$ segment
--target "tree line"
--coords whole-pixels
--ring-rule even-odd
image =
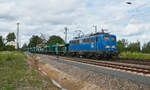
[[[150,41],[146,43],[145,42],[143,46],[141,46],[140,41],[133,42],[129,43],[129,41],[125,39],[121,39],[123,40],[118,40],[117,43],[117,48],[119,52],[127,52],[128,51],[133,52],[137,52],[150,53]]]
[[[42,47],[44,47],[46,45],[53,45],[59,43],[60,44],[64,44],[65,43],[63,39],[59,36],[54,35],[50,36],[48,40],[44,40],[46,39],[39,37],[41,36],[35,35],[34,35],[30,38],[28,46],[27,44],[25,44],[23,45],[22,49],[25,50],[27,49],[25,48],[34,47],[35,47],[39,45]]]

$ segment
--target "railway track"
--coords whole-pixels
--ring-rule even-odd
[[[124,60],[120,59],[110,60],[112,62],[106,62],[106,60],[101,61],[101,60],[88,59],[84,58],[79,58],[75,57],[63,56],[51,55],[49,56],[56,56],[58,59],[58,57],[65,60],[69,60],[78,62],[83,63],[89,64],[93,65],[106,67],[114,69],[122,70],[126,71],[139,73],[143,74],[150,75],[150,68],[141,67],[137,66],[128,65],[116,63],[112,63],[115,62],[128,63],[129,65],[129,61],[131,63],[132,61],[132,64],[139,64],[144,65],[143,63],[148,63],[146,64],[150,65],[150,61],[148,60],[142,60],[142,61],[135,59],[132,60],[128,59],[127,60],[123,59]],[[139,62],[143,62],[141,63],[143,64],[139,63]],[[50,54],[47,54],[45,55],[49,55]]]
[[[103,61],[107,61],[119,63],[125,63],[130,64],[141,65],[145,65],[150,67],[150,59],[136,59],[122,58],[114,58],[110,59],[109,60],[107,59],[99,59],[101,60],[93,59],[88,59],[89,60]],[[62,56],[65,57],[77,58],[82,59],[78,57],[76,57],[66,56]],[[43,54],[45,55],[49,55],[51,54]],[[56,55],[51,55],[53,56],[58,56]],[[87,58],[81,58],[83,59],[87,59]]]
[[[109,68],[122,70],[127,71],[133,72],[140,73],[148,75],[150,75],[150,69],[148,68],[144,68],[135,66],[127,65],[120,64],[114,63],[116,64],[113,63],[101,61],[94,60],[84,59],[77,58],[63,57],[61,55],[60,59],[61,58],[65,60],[69,60],[78,62],[83,63],[94,65],[99,66],[108,67]]]
[[[126,58],[128,59],[122,58],[115,58],[110,61],[116,62],[125,63],[132,64],[143,65],[150,66],[150,60],[138,59],[130,59]]]
[[[110,59],[109,60],[107,59],[99,59],[101,60],[93,59],[87,59],[90,60],[103,61],[107,61],[119,63],[125,63],[130,64],[143,65],[150,66],[150,59],[145,60],[147,59],[136,59],[122,58],[114,58]],[[86,59],[88,58],[85,58],[73,57],[69,56],[64,56],[62,57],[67,57],[71,58],[69,57],[73,58]],[[57,55],[53,55],[51,56],[55,56]],[[45,55],[50,55],[48,54],[47,54]]]
[[[130,64],[141,65],[145,65],[150,67],[150,58],[149,60],[147,59],[148,60],[142,59],[136,59],[122,58],[114,58],[110,59],[109,60],[107,59],[99,59],[101,60],[93,59],[88,59],[89,60],[103,61],[107,61],[119,63],[125,63]],[[72,58],[77,58],[82,59],[78,57],[71,57]],[[69,57],[71,56],[65,56],[65,57]],[[87,58],[81,58],[83,59],[87,59]],[[64,57],[64,56],[63,56],[63,57]]]

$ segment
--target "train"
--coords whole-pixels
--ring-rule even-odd
[[[98,32],[93,34],[81,36],[77,37],[75,37],[67,43],[60,44],[58,43],[54,45],[47,45],[43,47],[39,47],[39,46],[28,48],[28,51],[32,53],[41,53],[50,54],[67,55],[80,57],[91,58],[95,58],[99,59],[104,58],[112,58],[114,56],[118,56],[119,54],[118,49],[117,51],[116,35],[111,34],[103,32]]]

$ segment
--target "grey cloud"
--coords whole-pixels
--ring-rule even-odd
[[[16,21],[17,19],[17,17],[16,16],[6,15],[0,15],[0,20],[4,20],[11,21]]]
[[[122,37],[131,37],[137,36],[141,37],[139,36],[145,33],[142,31],[138,32],[137,32],[126,35],[122,35]]]

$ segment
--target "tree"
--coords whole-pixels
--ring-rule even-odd
[[[2,36],[0,36],[0,51],[4,50],[4,45],[5,47]]]
[[[8,34],[6,40],[8,41],[6,42],[15,41],[16,37],[14,32]]]
[[[45,35],[41,33],[40,37],[43,41],[42,40],[42,44],[46,44],[47,40],[46,41],[46,36]]]
[[[23,47],[22,45],[22,50],[25,51],[28,47],[26,43],[24,43]]]
[[[128,44],[128,41],[126,39],[122,39],[122,40],[117,41],[117,48],[119,52],[127,51],[126,50]]]
[[[149,42],[144,44],[142,48],[142,52],[146,53],[150,53],[150,40]]]
[[[33,35],[30,40],[29,45],[28,43],[28,47],[35,47],[39,44],[41,44],[43,40],[38,36],[37,35]]]
[[[59,36],[54,35],[50,36],[48,41],[47,42],[48,45],[51,45],[59,43],[59,44],[63,44],[64,42],[64,40]]]
[[[140,52],[141,51],[140,48],[140,42],[138,41],[134,42],[133,42],[128,45],[127,50],[133,52]]]

